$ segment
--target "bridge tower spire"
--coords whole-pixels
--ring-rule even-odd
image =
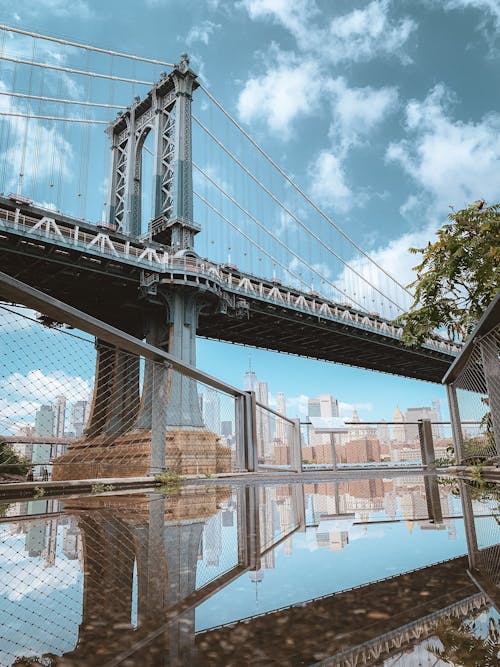
[[[153,132],[153,219],[148,221],[148,232],[151,239],[166,245],[172,253],[194,249],[194,236],[201,230],[193,221],[192,157],[191,111],[192,93],[198,87],[197,76],[190,68],[188,54],[182,54],[180,61],[169,74],[164,73],[144,98],[136,97],[133,104],[123,113],[119,113],[115,121],[108,126],[107,131],[111,142],[112,158],[109,200],[109,223],[125,234],[138,237],[143,230],[141,200],[143,183],[142,160],[145,142],[149,134]]]

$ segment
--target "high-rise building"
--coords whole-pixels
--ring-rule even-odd
[[[35,431],[38,436],[53,437],[54,429],[54,411],[52,405],[42,405],[37,412],[35,418]]]
[[[404,427],[405,419],[398,405],[396,406],[393,417],[393,421],[395,425],[393,427],[393,440],[398,444],[402,444],[406,442],[405,425]]]
[[[243,387],[245,391],[252,391],[257,393],[258,389],[258,383],[259,385],[258,379],[255,372],[251,370],[249,370],[245,373],[243,383]]]
[[[428,419],[434,422],[438,421],[436,413],[433,408],[426,406],[409,408],[405,411],[405,420],[407,423],[405,427],[406,439],[407,444],[420,442],[419,441],[418,425],[414,423],[422,419]],[[432,431],[434,437],[438,437],[436,430],[438,426],[433,426]]]
[[[219,393],[215,390],[207,389],[203,397],[203,420],[208,430],[219,435],[221,426],[220,413],[220,398]]]
[[[338,400],[329,394],[321,394],[316,398],[310,398],[308,401],[308,417],[315,417],[330,418],[339,416]],[[315,445],[330,444],[330,434],[326,433],[316,433],[312,427],[309,427],[309,445]]]
[[[63,395],[57,397],[56,412],[55,419],[54,432],[54,436],[60,438],[64,438],[65,430],[66,408],[66,397]]]
[[[82,400],[74,403],[71,409],[70,420],[70,427],[72,432],[76,438],[80,438],[82,436],[85,425],[86,419],[87,402]]]
[[[438,398],[433,398],[431,402],[432,408],[434,412],[436,417],[435,421],[439,422],[443,421],[441,409],[441,400]],[[435,435],[438,439],[443,437],[443,429],[442,425],[438,424],[433,427],[433,431]]]
[[[276,429],[275,440],[282,444],[287,444],[286,426],[287,422],[280,418],[276,418]],[[276,399],[276,410],[281,414],[286,415],[286,398],[284,392],[277,392]]]
[[[377,436],[381,444],[385,444],[390,442],[390,436],[389,427],[386,420],[382,419],[377,428]]]

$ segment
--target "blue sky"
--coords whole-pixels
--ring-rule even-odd
[[[310,0],[243,0],[236,2],[185,0],[107,1],[104,6],[96,1],[20,0],[15,4],[0,0],[4,23],[84,43],[175,62],[183,51],[189,51],[192,67],[226,108],[359,245],[405,284],[410,281],[415,258],[406,251],[409,246],[425,244],[445,220],[451,206],[457,209],[481,197],[491,202],[499,199],[500,117],[498,98],[498,69],[500,54],[500,2],[496,0],[373,0],[369,2]],[[348,411],[355,403],[362,419],[391,418],[396,403],[403,407],[428,404],[433,396],[445,398],[442,387],[258,350],[252,352],[252,365],[261,380],[268,380],[271,392],[286,391],[291,416],[304,409],[304,396],[327,392],[334,394]],[[198,366],[239,386],[248,364],[248,349],[199,340]],[[65,79],[62,84],[54,81],[52,94],[82,96],[125,102],[146,89],[93,83],[90,91]],[[105,190],[105,159],[94,162],[87,179],[88,217],[99,217]],[[35,53],[40,60],[62,62],[82,68],[99,69],[100,59],[41,44]],[[69,165],[84,145],[46,125],[39,135],[67,155]],[[162,68],[130,63],[120,71],[134,77],[156,78]],[[49,178],[51,150],[41,155],[37,169]],[[0,77],[6,89],[11,89],[13,72],[4,64]],[[26,51],[28,43],[8,37],[2,46]],[[210,250],[210,237],[200,235],[200,253]],[[68,184],[86,175],[67,168]],[[64,200],[71,188],[62,189],[60,207],[72,205]],[[309,261],[326,262],[313,248]],[[105,152],[102,125],[98,130],[101,153]],[[40,191],[37,200],[50,201],[50,193]],[[4,188],[10,178],[0,175]],[[123,67],[114,61],[114,72]]]

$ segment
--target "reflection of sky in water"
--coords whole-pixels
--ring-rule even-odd
[[[81,620],[83,574],[78,560],[68,560],[62,551],[62,534],[64,527],[59,525],[55,565],[47,568],[44,557],[30,557],[25,549],[27,534],[12,535],[8,526],[0,526],[0,615],[2,619],[0,626],[0,665],[10,665],[17,655],[30,655],[50,652],[59,653],[73,649],[78,638],[78,626]]]
[[[319,526],[309,526],[304,533],[296,532],[262,558],[260,572],[245,573],[196,608],[196,631],[337,592],[462,555],[467,551],[463,519],[448,519],[439,529],[427,521],[412,521],[409,512],[414,508],[421,517],[422,504],[402,503],[401,497],[412,493],[401,488],[397,501],[390,504],[390,513],[378,505],[354,511],[343,521],[330,515],[322,520],[319,512],[313,513],[311,496],[305,498],[308,521],[315,518]],[[81,616],[83,577],[79,561],[68,559],[62,549],[63,532],[68,523],[58,526],[55,565],[47,568],[47,559],[40,555],[47,542],[42,522],[27,524],[6,524],[0,527],[0,665],[10,665],[16,656],[52,652],[59,655],[76,647]],[[235,493],[219,513],[205,520],[197,556],[196,590],[215,580],[238,564],[238,513]],[[293,523],[291,496],[284,490],[284,499],[269,493],[267,511],[260,510],[261,522],[261,545],[276,543]],[[493,517],[477,517],[476,530],[480,548],[498,542],[500,528]],[[444,516],[460,516],[462,511],[460,498],[441,493],[442,507]],[[137,567],[134,565],[133,582],[132,624],[137,628],[137,602],[138,586]],[[474,510],[478,515],[490,513],[497,503],[473,501]],[[30,533],[13,533],[18,525],[31,526]],[[394,523],[388,519],[405,519]]]
[[[292,553],[282,544],[275,550],[275,569],[263,570],[263,580],[257,583],[251,581],[248,572],[196,609],[196,629],[199,630],[335,592],[462,555],[467,552],[463,520],[457,519],[450,522],[450,530],[425,530],[416,522],[411,522],[365,525],[355,525],[348,531],[348,544],[340,551],[332,551],[326,546],[318,546],[316,528],[308,528],[306,533],[295,533],[292,537]]]

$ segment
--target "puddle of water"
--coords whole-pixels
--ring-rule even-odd
[[[478,489],[457,481],[415,476],[299,484],[180,487],[179,492],[167,497],[149,492],[23,502],[4,507],[0,523],[0,665],[242,665],[374,664],[387,665],[423,665],[460,664],[460,656],[450,653],[453,637],[468,637],[466,644],[480,667],[485,666],[487,638],[497,641],[500,570],[500,491],[497,487]]]

